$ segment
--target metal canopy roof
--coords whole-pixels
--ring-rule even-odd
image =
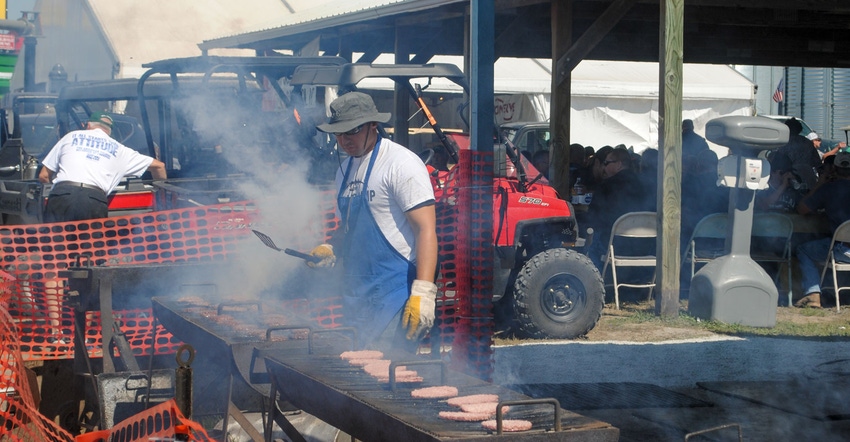
[[[713,63],[788,66],[835,67],[850,66],[850,0],[687,0],[685,7],[684,34],[684,61],[691,63]],[[205,41],[198,46],[203,50],[218,48],[248,48],[260,51],[277,50],[298,50],[318,38],[320,50],[327,54],[364,53],[363,61],[370,61],[382,53],[407,52],[414,56],[413,62],[427,62],[432,55],[459,55],[463,53],[463,35],[469,1],[431,0],[393,2],[383,7],[324,17],[294,16],[291,24],[272,29]],[[546,0],[495,0],[496,10],[495,50],[498,57],[551,58],[551,31],[550,2]],[[634,4],[586,58],[601,60],[657,61],[659,50],[659,0],[636,0]],[[613,2],[609,0],[573,0],[573,38],[575,42]]]
[[[332,64],[341,65],[348,61],[338,57],[304,57],[282,56],[254,57],[224,56],[200,56],[196,57],[177,58],[157,61],[141,65],[158,73],[198,73],[238,71],[257,72],[272,72],[283,71],[289,74],[298,66],[306,64]]]
[[[419,65],[410,64],[400,65],[356,64],[348,64],[336,67],[326,66],[312,66],[308,65],[300,66],[296,69],[292,77],[291,84],[346,86],[350,87],[367,78],[387,78],[395,80],[429,77],[445,78],[464,89],[468,88],[466,77],[456,65],[443,63]]]

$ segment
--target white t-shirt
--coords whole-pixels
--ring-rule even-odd
[[[54,185],[64,181],[70,181],[93,185],[102,189],[108,194],[116,187],[125,176],[141,176],[148,168],[154,159],[141,154],[121,144],[99,129],[72,131],[65,135],[51,150],[43,161],[44,166],[56,173]]]
[[[418,156],[404,147],[387,139],[382,139],[368,185],[370,212],[387,240],[402,256],[411,261],[415,261],[414,245],[415,239],[413,231],[405,216],[405,212],[421,204],[435,199],[426,166]],[[360,194],[363,180],[367,171],[373,151],[358,158],[352,157],[345,161],[337,172],[335,189],[339,190],[349,162],[354,161],[342,196],[347,197]],[[337,214],[344,223],[346,216],[337,210]]]

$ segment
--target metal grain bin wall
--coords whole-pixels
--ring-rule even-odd
[[[850,69],[789,67],[785,69],[786,87],[786,96],[784,114],[799,117],[806,121],[812,129],[819,133],[822,137],[842,140],[846,137],[839,128],[850,125]]]

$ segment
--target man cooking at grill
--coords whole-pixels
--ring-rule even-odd
[[[43,183],[54,182],[44,213],[45,222],[77,221],[100,218],[108,217],[107,196],[120,182],[126,176],[139,176],[149,170],[155,180],[166,180],[166,171],[164,163],[151,157],[143,155],[111,138],[113,120],[106,112],[94,112],[88,120],[86,129],[69,132],[53,147],[43,161],[44,166],[39,173],[39,181]]]
[[[390,113],[379,113],[371,97],[361,92],[348,92],[330,104],[331,115],[329,122],[316,126],[321,131],[334,134],[339,146],[350,157],[341,163],[336,175],[337,213],[341,222],[335,249],[326,243],[317,247],[310,254],[324,258],[317,266],[333,266],[336,259],[334,252],[339,256],[342,266],[344,322],[358,330],[358,346],[377,348],[391,347],[413,351],[419,341],[433,325],[435,313],[437,251],[435,199],[426,167],[416,154],[379,134],[378,124],[390,121]]]

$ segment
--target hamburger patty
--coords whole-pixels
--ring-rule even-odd
[[[481,403],[498,402],[499,398],[497,394],[475,394],[473,395],[460,396],[448,399],[447,403],[452,406],[460,406],[464,404]]]
[[[518,420],[515,419],[511,420],[502,420],[502,426],[503,432],[509,432],[526,431],[532,429],[532,422],[525,420]],[[497,421],[494,419],[490,420],[486,420],[482,422],[482,426],[486,429],[492,431],[497,431]]]
[[[478,422],[483,421],[489,419],[491,415],[488,413],[472,413],[460,411],[439,411],[439,417],[443,419],[455,421],[470,422]]]
[[[433,387],[428,387],[417,389],[411,391],[411,396],[415,398],[426,398],[433,399],[454,397],[458,395],[458,391],[457,387],[451,386],[435,386]]]
[[[481,402],[483,403],[466,404],[462,404],[460,407],[462,411],[470,413],[489,413],[490,416],[495,416],[498,404],[497,402]],[[509,412],[510,407],[506,406],[502,406],[502,414]]]
[[[359,350],[357,351],[346,351],[340,354],[340,358],[347,360],[354,359],[380,359],[383,357],[383,353],[379,351],[375,350]]]

